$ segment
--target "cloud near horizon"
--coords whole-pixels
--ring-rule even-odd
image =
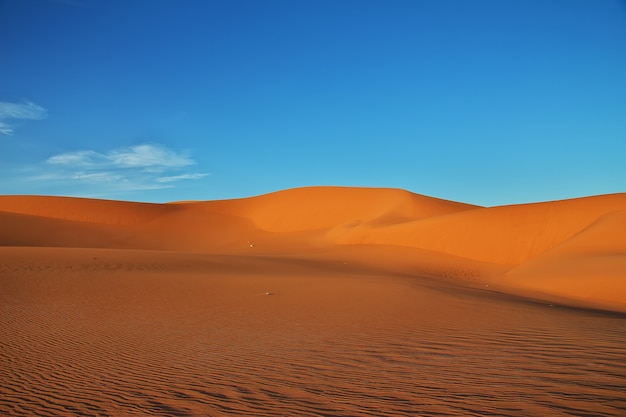
[[[47,110],[44,108],[30,101],[25,101],[18,103],[6,102],[0,101],[0,134],[11,135],[14,133],[14,126],[4,121],[8,119],[19,120],[41,120],[47,118]]]
[[[192,165],[195,163],[186,153],[178,153],[163,146],[147,144],[143,144],[130,147],[112,150],[106,153],[101,153],[91,150],[85,150],[60,154],[48,158],[47,163],[55,165],[61,165],[100,168],[141,168],[156,171],[161,171],[174,168],[180,168]]]
[[[185,174],[173,176],[163,177],[157,178],[156,181],[161,183],[172,182],[181,180],[192,179],[199,179],[209,175],[210,174],[204,173],[197,173],[193,174]]]
[[[169,188],[175,187],[172,183],[184,180],[196,180],[206,177],[209,173],[181,172],[196,163],[187,152],[178,152],[161,145],[151,144],[142,144],[129,147],[114,149],[103,153],[92,150],[83,150],[53,155],[46,160],[47,173],[32,179],[43,180],[68,181],[92,187],[100,187],[97,191],[101,194],[112,194],[123,192]]]

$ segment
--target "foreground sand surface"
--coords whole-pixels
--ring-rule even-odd
[[[219,416],[223,415],[308,416],[494,415],[523,416],[569,415],[622,416],[626,407],[626,210],[626,195],[620,194],[524,205],[484,208],[426,197],[399,190],[315,187],[238,200],[152,204],[55,197],[0,196],[0,415],[19,416]]]

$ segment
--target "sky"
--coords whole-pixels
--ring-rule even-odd
[[[151,202],[240,198],[303,186],[326,185],[401,188],[419,194],[486,206],[535,202],[626,191],[626,0],[15,0],[0,0],[0,194],[43,194]]]

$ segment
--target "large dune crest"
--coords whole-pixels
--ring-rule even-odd
[[[38,216],[56,219],[98,224],[129,225],[145,222],[164,214],[176,210],[176,206],[108,200],[68,197],[19,195],[17,196],[0,196],[0,211]]]
[[[354,225],[371,222],[391,223],[408,221],[471,209],[476,206],[423,196],[398,189],[383,189],[340,187],[308,187],[282,191],[245,199],[231,201],[223,207],[230,212],[250,219],[261,229],[273,232],[291,232],[296,231],[330,229],[347,225]]]
[[[431,217],[401,224],[382,225],[378,227],[356,228],[337,237],[337,242],[355,244],[394,244],[431,250],[482,261],[513,265],[517,265],[533,258],[547,250],[564,242],[581,231],[606,214],[626,209],[626,194],[614,194],[550,202],[495,207],[456,212],[445,216]]]
[[[241,199],[160,204],[46,196],[0,196],[0,246],[12,246],[129,249],[284,257],[298,257],[336,262],[343,259],[370,268],[483,283],[503,291],[574,304],[626,311],[626,194],[604,195],[558,201],[486,208],[424,196],[397,189],[337,187],[306,187]]]

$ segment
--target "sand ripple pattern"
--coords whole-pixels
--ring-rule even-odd
[[[389,314],[361,320],[351,316],[328,316],[322,311],[284,316],[285,309],[270,307],[290,295],[278,293],[269,298],[251,294],[246,309],[238,310],[216,301],[190,297],[186,304],[155,303],[125,289],[127,298],[119,301],[94,295],[92,299],[54,298],[0,294],[0,416],[511,416],[623,416],[626,412],[626,318],[497,299],[484,299],[472,294],[449,295],[435,289],[406,286],[409,300],[412,291],[424,293],[446,308],[440,311],[403,301]]]

